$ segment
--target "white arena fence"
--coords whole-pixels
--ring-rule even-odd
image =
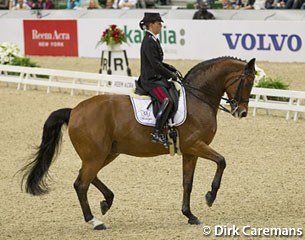
[[[19,91],[23,86],[23,90],[27,90],[27,86],[43,86],[47,87],[47,92],[51,92],[51,88],[68,89],[71,91],[71,96],[73,96],[75,90],[92,91],[98,94],[108,93],[113,94],[129,94],[129,89],[134,87],[135,78],[126,76],[112,75],[94,73],[52,69],[24,67],[7,65],[0,65],[0,81],[10,83],[16,83]]]
[[[136,77],[132,77],[117,75],[112,75],[93,73],[39,68],[24,67],[7,65],[0,65],[0,82],[13,83],[17,84],[17,90],[21,89],[26,90],[28,86],[33,87],[42,86],[47,87],[48,94],[52,88],[65,89],[69,89],[72,97],[74,94],[75,90],[90,91],[95,92],[95,94],[120,94],[129,95],[130,88],[134,88]],[[255,116],[258,109],[265,109],[268,115],[270,110],[279,110],[286,111],[286,120],[290,119],[292,113],[294,121],[298,120],[300,114],[304,115],[305,111],[305,92],[262,88],[253,88],[251,93],[253,97],[250,99],[249,106],[253,108],[253,116]],[[222,104],[226,104],[223,100]],[[269,99],[273,96],[272,100]]]

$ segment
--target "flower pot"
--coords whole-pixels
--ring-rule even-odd
[[[107,45],[108,50],[111,51],[117,51],[121,50],[121,45],[120,44],[117,44],[113,45]]]

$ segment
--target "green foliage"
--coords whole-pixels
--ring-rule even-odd
[[[15,57],[12,61],[10,65],[18,66],[29,67],[40,67],[37,63],[33,62],[32,61],[30,58],[26,57]],[[38,78],[48,78],[48,76],[44,75],[37,75]],[[18,75],[18,73],[8,73],[11,75]]]
[[[15,57],[12,61],[11,65],[18,66],[33,67],[39,67],[39,65],[35,64],[37,63],[32,62],[30,58],[24,57]]]
[[[288,90],[289,85],[284,83],[279,79],[278,78],[274,79],[273,79],[269,76],[265,76],[257,83],[256,87],[261,88],[268,88],[277,89]],[[289,99],[282,97],[276,97],[268,96],[267,99],[269,100],[284,101],[288,101]]]
[[[195,9],[194,4],[197,2],[193,1],[188,1],[186,4],[186,8],[189,9]]]
[[[287,90],[289,86],[289,85],[284,83],[279,79],[272,79],[272,78],[268,76],[264,76],[257,84],[256,87],[261,88],[269,88],[278,89]]]
[[[220,1],[215,1],[215,2],[210,4],[210,8],[213,9],[222,9],[223,7],[223,3]]]

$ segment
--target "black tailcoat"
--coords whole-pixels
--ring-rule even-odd
[[[146,34],[142,42],[141,47],[141,73],[140,80],[143,87],[146,91],[150,91],[153,88],[160,85],[168,88],[172,85],[166,80],[169,79],[173,76],[173,73],[163,65],[163,51],[159,42],[154,37],[150,32],[146,32]]]

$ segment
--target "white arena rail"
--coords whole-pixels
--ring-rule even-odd
[[[19,90],[23,87],[24,91],[29,86],[46,86],[48,94],[52,88],[62,88],[71,90],[71,95],[74,95],[74,90],[92,91],[98,94],[108,93],[113,94],[121,94],[128,95],[130,88],[134,88],[134,83],[135,77],[124,76],[72,71],[41,68],[35,68],[4,65],[0,65],[0,82],[13,83],[17,84],[17,89]],[[250,99],[249,106],[253,108],[253,116],[255,116],[258,109],[265,109],[268,114],[270,109],[286,111],[286,120],[290,119],[290,113],[293,112],[295,121],[297,120],[300,113],[305,113],[305,92],[297,91],[284,90],[261,88],[253,88],[251,92],[254,97]],[[272,97],[281,98],[278,100],[269,100]],[[11,73],[15,73],[15,75],[11,75]]]
[[[134,87],[135,78],[126,76],[111,75],[94,73],[60,70],[41,68],[36,68],[5,65],[0,65],[0,82],[15,83],[17,84],[17,89],[19,90],[23,87],[24,91],[29,86],[46,86],[48,94],[52,88],[56,88],[60,89],[62,88],[71,90],[71,96],[73,96],[75,90],[82,90],[93,91],[97,94],[105,93],[120,94],[129,94],[129,89]]]
[[[282,90],[278,89],[258,88],[253,88],[251,94],[255,95],[255,99],[253,99],[249,102],[249,106],[253,108],[253,116],[255,116],[257,108],[263,108],[267,110],[267,114],[269,109],[282,110],[287,111],[286,116],[286,120],[290,119],[290,113],[294,111],[294,120],[297,121],[299,113],[305,113],[305,92],[300,91]],[[278,100],[268,100],[268,98],[272,97],[281,98]]]

